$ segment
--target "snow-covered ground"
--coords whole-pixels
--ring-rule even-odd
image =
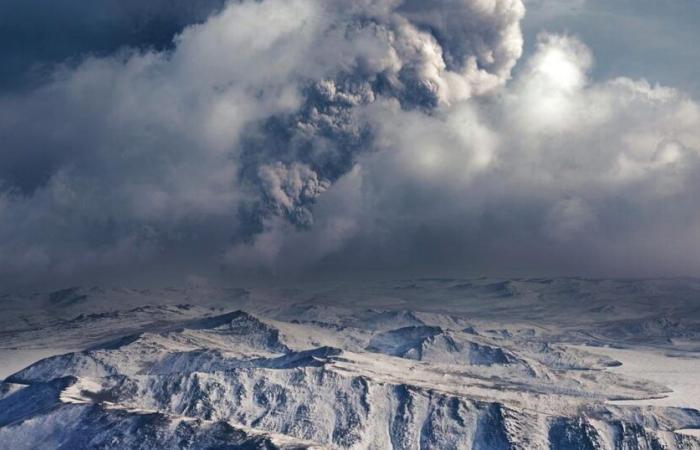
[[[622,375],[655,382],[666,386],[672,391],[659,398],[636,400],[619,400],[610,402],[618,404],[664,406],[700,409],[700,355],[688,356],[681,354],[668,355],[667,352],[654,349],[622,349],[606,347],[583,347],[588,351],[610,357],[622,363],[620,366],[610,368],[609,370]]]
[[[283,448],[333,447],[337,448],[616,449],[656,448],[700,449],[700,382],[700,282],[695,280],[473,279],[420,279],[359,285],[331,283],[266,289],[195,287],[141,290],[130,289],[76,288],[45,294],[0,297],[0,375],[8,378],[0,386],[0,448],[91,448],[95,447],[204,448],[226,445]]]

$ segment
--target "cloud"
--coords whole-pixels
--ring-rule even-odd
[[[697,98],[700,93],[700,84],[695,73],[695,63],[700,57],[700,49],[692,44],[697,38],[697,23],[700,18],[700,9],[697,3],[684,1],[679,2],[650,0],[525,0],[527,14],[522,23],[526,44],[525,53],[530,54],[536,41],[536,35],[543,30],[558,33],[572,33],[582,39],[593,51],[596,57],[596,64],[592,72],[593,78],[601,80],[624,76],[632,78],[645,78],[653,84],[659,83],[676,87],[692,94]]]
[[[360,157],[353,172],[345,176],[325,193],[314,212],[319,221],[304,234],[283,233],[287,239],[276,246],[275,261],[293,260],[299,241],[307,248],[323,248],[308,242],[329,232],[326,217],[342,217],[354,227],[340,239],[344,242],[308,264],[306,271],[359,271],[367,275],[384,270],[395,273],[583,274],[601,276],[675,275],[696,273],[700,267],[698,240],[699,215],[691,205],[699,192],[700,107],[680,91],[624,78],[595,83],[587,75],[594,61],[590,52],[577,38],[542,33],[535,54],[525,62],[519,76],[497,94],[486,99],[462,102],[425,114],[396,107],[391,102],[375,103],[371,110],[378,123],[376,141],[380,151]],[[352,206],[337,212],[332,199],[356,198]]]
[[[590,49],[570,36],[542,34],[535,52],[510,79],[523,48],[519,25],[525,11],[520,0],[362,1],[268,0],[231,2],[207,20],[184,27],[167,49],[126,48],[106,56],[89,56],[52,72],[50,82],[0,96],[0,181],[0,281],[8,287],[76,282],[171,279],[190,275],[241,276],[250,272],[277,275],[358,274],[373,270],[427,272],[431,271],[669,273],[700,270],[700,262],[677,251],[694,248],[700,219],[691,206],[697,190],[700,111],[693,100],[676,90],[625,77],[596,83],[587,76],[594,63]]]
[[[0,5],[1,22],[0,35],[0,91],[30,87],[45,80],[53,70],[53,66],[67,59],[77,62],[84,54],[107,55],[125,46],[163,50],[170,46],[173,37],[185,26],[206,20],[208,16],[222,8],[226,0],[153,0],[146,2],[135,0],[95,0],[87,3],[79,0],[63,0],[49,4],[40,0],[4,0]]]
[[[318,179],[318,174],[305,165],[294,163],[289,167],[279,162],[273,165],[261,165],[258,171],[258,176],[262,184],[264,194],[277,215],[287,215],[292,222],[309,226],[313,224],[313,217],[308,205],[321,195],[329,186],[330,182]]]

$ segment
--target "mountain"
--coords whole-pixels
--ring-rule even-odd
[[[154,290],[75,288],[51,293],[0,297],[5,314],[0,325],[0,355],[7,370],[17,360],[24,366],[9,372],[0,387],[0,448],[245,448],[462,449],[700,449],[700,390],[691,378],[700,367],[700,282],[695,280],[475,279],[471,280],[425,279],[361,285],[323,284],[291,289],[224,289],[208,287],[167,288]]]

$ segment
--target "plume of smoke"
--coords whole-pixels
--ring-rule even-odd
[[[699,185],[700,112],[696,103],[678,91],[624,78],[595,83],[587,77],[594,58],[584,44],[570,37],[542,34],[534,54],[511,81],[511,71],[521,55],[523,4],[518,0],[234,0],[204,22],[184,28],[167,49],[129,49],[60,68],[45,85],[0,97],[0,281],[3,285],[93,281],[166,272],[216,271],[220,261],[234,268],[265,267],[319,271],[318,262],[338,272],[359,267],[473,267],[610,268],[625,263],[633,274],[647,255],[669,268],[698,267],[700,262],[680,255],[698,241],[694,201]]]

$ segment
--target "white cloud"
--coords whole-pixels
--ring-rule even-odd
[[[524,63],[527,68],[500,93],[486,101],[468,101],[443,108],[429,117],[415,111],[404,111],[389,102],[372,105],[373,117],[382,124],[376,142],[380,152],[363,156],[351,183],[336,183],[324,196],[361,196],[348,219],[355,224],[341,247],[330,248],[323,260],[341,267],[393,268],[397,270],[451,270],[461,267],[498,273],[584,273],[602,276],[698,273],[700,269],[698,234],[700,215],[691,205],[700,193],[700,119],[698,105],[679,91],[624,78],[595,83],[586,76],[593,60],[589,50],[575,38],[542,34],[537,53]],[[315,226],[302,236],[290,234],[277,256],[283,259],[293,257],[283,251],[302,238],[308,248],[316,235],[321,236],[324,228]],[[320,203],[316,215],[330,214],[327,204]]]
[[[680,91],[633,79],[591,80],[592,53],[581,41],[568,36],[541,34],[536,50],[511,81],[511,70],[523,51],[519,25],[524,11],[520,0],[363,1],[268,0],[235,2],[206,22],[186,29],[169,52],[131,52],[83,61],[78,67],[56,73],[53,81],[35,90],[0,98],[0,130],[8,142],[0,151],[0,176],[6,186],[0,199],[0,280],[22,285],[39,282],[60,283],[100,275],[108,279],[172,271],[176,274],[200,273],[221,264],[231,270],[269,270],[276,273],[357,270],[366,267],[439,271],[444,268],[494,271],[652,273],[700,272],[700,261],[678,251],[700,254],[698,235],[700,216],[692,206],[699,193],[700,107]]]

